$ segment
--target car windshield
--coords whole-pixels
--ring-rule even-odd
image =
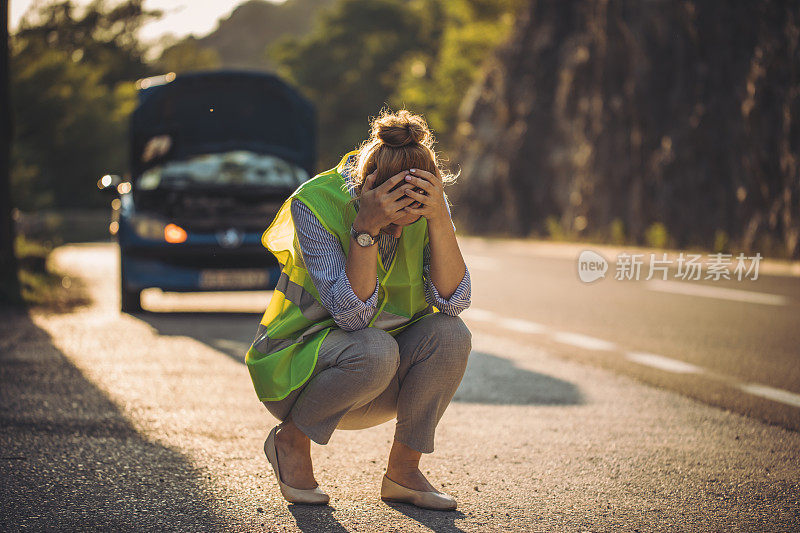
[[[199,155],[178,161],[170,161],[147,170],[139,178],[137,184],[140,189],[151,190],[161,187],[222,186],[261,186],[294,188],[309,178],[308,174],[302,169],[287,162],[279,157],[246,151],[233,151],[229,152]]]

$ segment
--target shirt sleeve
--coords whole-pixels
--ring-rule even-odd
[[[465,268],[464,276],[454,292],[448,299],[443,299],[430,278],[430,264],[431,256],[430,245],[428,244],[424,247],[423,258],[423,274],[425,282],[426,301],[444,313],[453,316],[455,316],[466,309],[471,305],[471,282],[468,268]],[[447,205],[448,213],[450,213],[449,205]]]
[[[346,257],[337,238],[326,229],[306,205],[294,199],[291,204],[291,212],[302,256],[309,274],[320,296],[321,303],[331,314],[336,324],[343,330],[351,331],[366,328],[376,311],[379,285],[376,275],[374,293],[364,302],[355,295],[345,271]]]

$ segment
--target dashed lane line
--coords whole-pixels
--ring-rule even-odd
[[[658,280],[649,280],[645,287],[650,290],[668,293],[711,298],[750,303],[778,306],[787,305],[789,301],[785,296],[765,293],[720,287],[711,287],[707,285],[676,281]]]
[[[523,333],[536,334],[541,334],[546,332],[547,330],[546,326],[525,320],[512,318],[502,319],[503,325],[506,329]]]
[[[742,390],[750,394],[778,402],[790,405],[795,407],[800,408],[800,395],[783,390],[755,383],[744,383],[737,386]]]
[[[663,371],[681,374],[695,374],[704,375],[712,379],[722,379],[745,393],[795,407],[800,408],[800,395],[787,391],[756,383],[742,383],[728,376],[721,376],[699,366],[657,354],[635,351],[623,351],[624,357],[629,361]],[[462,313],[463,318],[483,322],[487,322],[510,331],[529,334],[546,335],[556,342],[593,351],[619,351],[617,345],[609,341],[577,333],[550,330],[547,326],[522,319],[503,317],[491,311],[473,308],[469,308]]]
[[[674,373],[689,374],[697,374],[705,372],[701,367],[682,361],[660,355],[643,352],[626,352],[625,355],[628,360],[643,365]]]
[[[474,320],[492,322],[499,318],[496,314],[490,311],[478,309],[470,307],[466,310],[462,312],[462,314]]]
[[[557,331],[552,333],[553,339],[557,342],[585,349],[599,351],[613,351],[618,348],[614,343],[593,337],[575,333]]]
[[[469,255],[464,259],[469,269],[488,270],[497,271],[500,265],[500,261],[496,258],[487,256]]]

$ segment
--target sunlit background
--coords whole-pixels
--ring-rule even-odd
[[[146,0],[143,4],[147,10],[158,10],[163,13],[160,17],[144,24],[138,36],[145,42],[156,42],[166,37],[171,36],[178,38],[192,34],[199,37],[208,34],[215,29],[220,18],[227,18],[234,9],[243,2],[239,0]],[[40,0],[15,0],[10,3],[10,31],[16,31],[21,20],[30,9],[47,3]],[[85,0],[74,0],[73,5],[84,7],[93,2]],[[273,3],[282,3],[280,0]]]
[[[8,83],[12,134],[0,170],[0,304],[17,304],[0,312],[0,500],[6,515],[38,530],[102,529],[208,530],[218,523],[203,508],[212,501],[233,531],[296,524],[304,531],[473,530],[798,530],[800,384],[800,2],[786,0],[283,0],[11,0]],[[385,108],[423,114],[434,132],[441,161],[459,177],[447,191],[471,285],[471,306],[460,315],[474,334],[470,363],[446,419],[431,476],[458,495],[461,512],[437,521],[381,504],[375,486],[389,427],[345,437],[314,458],[337,491],[336,508],[320,513],[285,507],[275,488],[264,484],[263,433],[267,419],[250,386],[244,359],[281,272],[278,260],[261,245],[261,236],[293,189],[316,173],[332,168],[369,135],[369,119]],[[747,257],[744,280],[735,275],[738,255]],[[687,277],[687,258],[704,277]]]
[[[132,0],[124,2],[11,1],[13,111],[16,125],[11,172],[15,203],[21,213],[44,210],[100,207],[105,202],[92,186],[96,175],[127,172],[126,126],[135,101],[134,81],[150,75],[236,67],[276,72],[316,103],[320,128],[318,170],[330,167],[367,134],[367,119],[386,105],[424,113],[439,140],[439,149],[462,178],[451,194],[463,206],[455,214],[467,232],[724,251],[735,249],[775,257],[799,257],[800,243],[798,172],[798,66],[796,6],[789,3],[646,2],[625,6],[617,3],[462,0],[294,0],[271,2]]]

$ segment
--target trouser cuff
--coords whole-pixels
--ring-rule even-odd
[[[434,436],[432,433],[429,435],[421,435],[407,434],[403,431],[396,429],[394,438],[401,443],[422,453],[432,453],[434,450]]]

